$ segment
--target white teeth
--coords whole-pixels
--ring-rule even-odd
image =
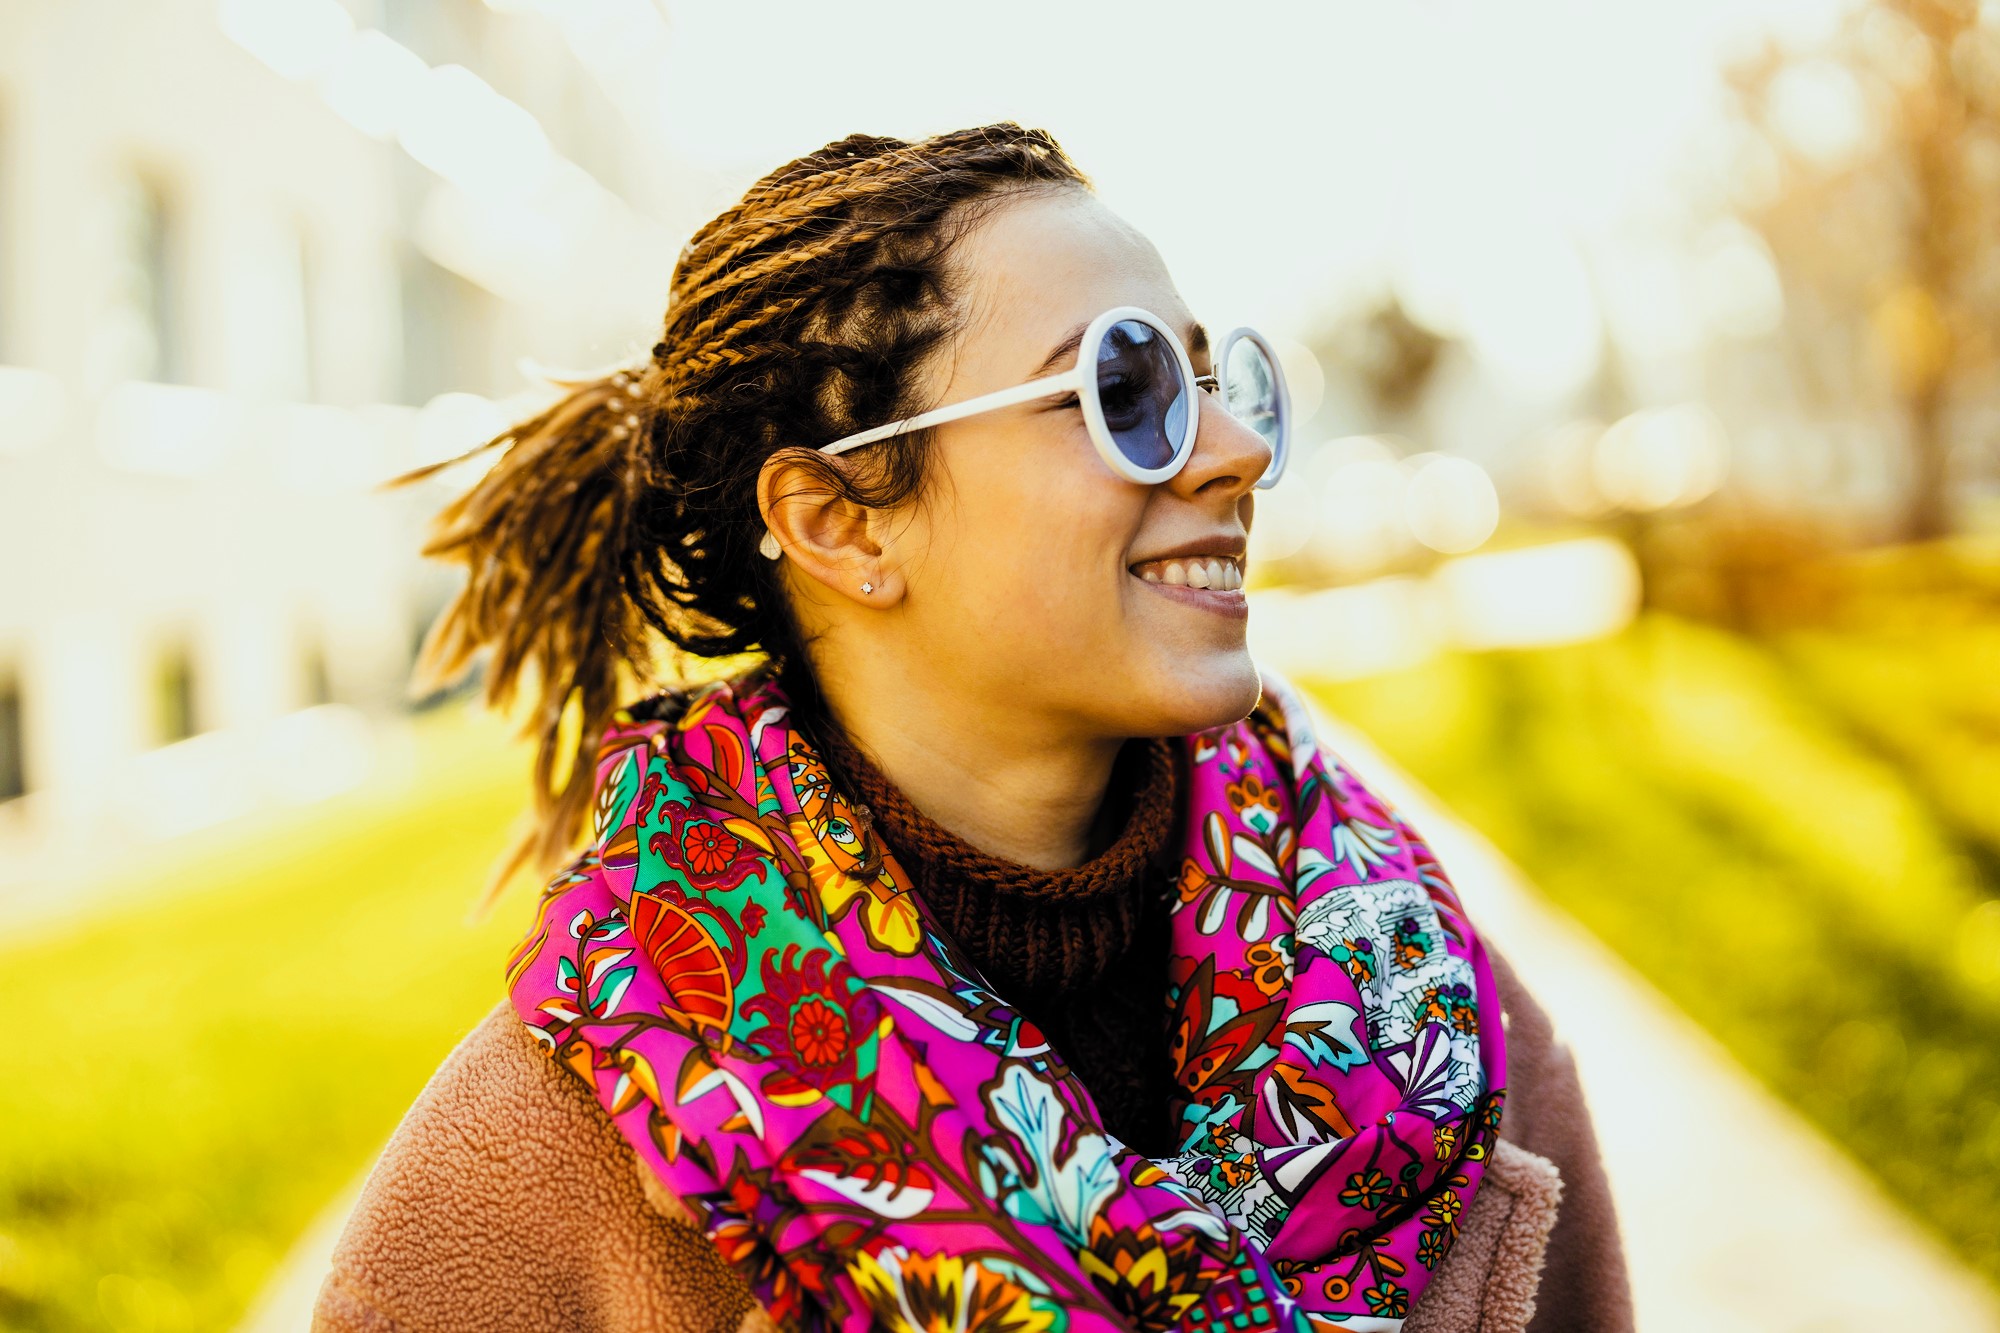
[[[1144,581],[1220,591],[1240,590],[1243,586],[1242,570],[1234,559],[1220,557],[1203,558],[1180,558],[1147,562],[1134,570]]]

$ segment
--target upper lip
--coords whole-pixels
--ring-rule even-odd
[[[1134,561],[1127,569],[1153,561],[1193,557],[1228,557],[1242,564],[1247,548],[1247,536],[1241,532],[1194,538]]]

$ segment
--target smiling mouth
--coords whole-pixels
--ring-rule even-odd
[[[1240,558],[1227,555],[1187,556],[1141,562],[1130,567],[1130,572],[1143,581],[1166,586],[1221,592],[1239,591],[1243,586],[1243,573]]]

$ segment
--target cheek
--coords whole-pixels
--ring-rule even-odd
[[[1072,451],[1060,448],[1036,450],[999,442],[984,462],[997,460],[1000,451],[1012,447],[1020,467],[974,466],[955,478],[953,579],[965,593],[964,605],[985,606],[994,621],[1032,620],[1028,628],[1074,634],[1106,617],[1121,590],[1124,554],[1138,526],[1145,495],[1096,465],[1096,458],[1048,460]]]

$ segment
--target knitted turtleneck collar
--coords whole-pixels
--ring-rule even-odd
[[[1004,997],[1051,997],[1096,986],[1130,950],[1149,913],[1168,890],[1171,872],[1161,859],[1175,820],[1178,777],[1170,740],[1159,738],[1129,741],[1115,763],[1107,799],[1122,822],[1110,846],[1080,866],[1051,870],[1040,869],[980,850],[922,813],[866,755],[834,734],[820,744],[841,767],[862,807],[856,817],[870,822],[914,880],[926,902]]]

